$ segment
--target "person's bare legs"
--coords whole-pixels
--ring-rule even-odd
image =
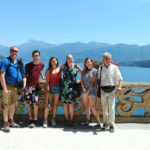
[[[97,120],[98,123],[100,123],[100,120],[99,115],[96,109],[96,104],[95,106],[96,101],[95,96],[90,96],[88,97],[89,99],[90,108],[91,108],[93,114]]]
[[[33,105],[34,111],[34,120],[37,120],[38,118],[39,107],[38,104],[34,103]]]
[[[9,107],[11,106],[7,105],[9,106],[5,106],[3,110],[3,114],[4,122],[8,122],[8,116],[9,112],[8,114],[9,110]]]
[[[85,106],[86,115],[86,119],[88,123],[90,120],[90,110],[89,101],[88,97],[83,96],[83,102]]]
[[[28,107],[28,111],[29,119],[32,120],[33,120],[32,107],[30,104]]]
[[[52,117],[54,120],[57,112],[57,108],[59,100],[60,94],[56,94],[53,96],[53,100],[52,111]]]
[[[64,112],[66,120],[67,122],[69,119],[69,111],[68,104],[64,104],[66,103],[62,104],[64,105]]]
[[[43,126],[45,129],[48,125],[48,121],[49,109],[48,107],[49,103],[50,95],[48,91],[46,94],[45,104],[44,115],[44,119]]]
[[[73,121],[74,113],[74,104],[69,104],[69,109],[70,121],[72,122]]]
[[[15,104],[11,104],[9,108],[9,119],[11,120],[15,119],[12,117],[14,117],[15,109]]]

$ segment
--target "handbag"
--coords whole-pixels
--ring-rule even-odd
[[[101,98],[101,89],[99,87],[97,90],[97,97],[100,98]]]
[[[81,84],[76,82],[73,84],[73,93],[74,97],[80,97],[82,89],[81,86]]]
[[[98,89],[97,87],[97,92],[96,93],[98,98],[101,98],[101,86],[100,88],[101,78],[102,66],[101,64],[99,75],[99,79],[96,81],[98,81],[97,84]]]

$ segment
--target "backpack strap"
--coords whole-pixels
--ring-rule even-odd
[[[24,65],[21,58],[19,59],[17,59],[17,66],[19,69],[21,73],[22,78],[24,75],[25,77],[24,66]]]

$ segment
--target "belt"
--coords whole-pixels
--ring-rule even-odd
[[[13,87],[17,88],[18,87],[17,84],[8,84],[7,82],[7,86]]]

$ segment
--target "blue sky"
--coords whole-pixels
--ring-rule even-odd
[[[0,0],[0,45],[9,46],[15,44],[21,44],[26,42],[30,39],[33,39],[55,44],[57,43],[78,42],[76,41],[85,42],[95,41],[100,42],[106,42],[111,44],[122,43],[144,45],[150,43],[150,0]]]

